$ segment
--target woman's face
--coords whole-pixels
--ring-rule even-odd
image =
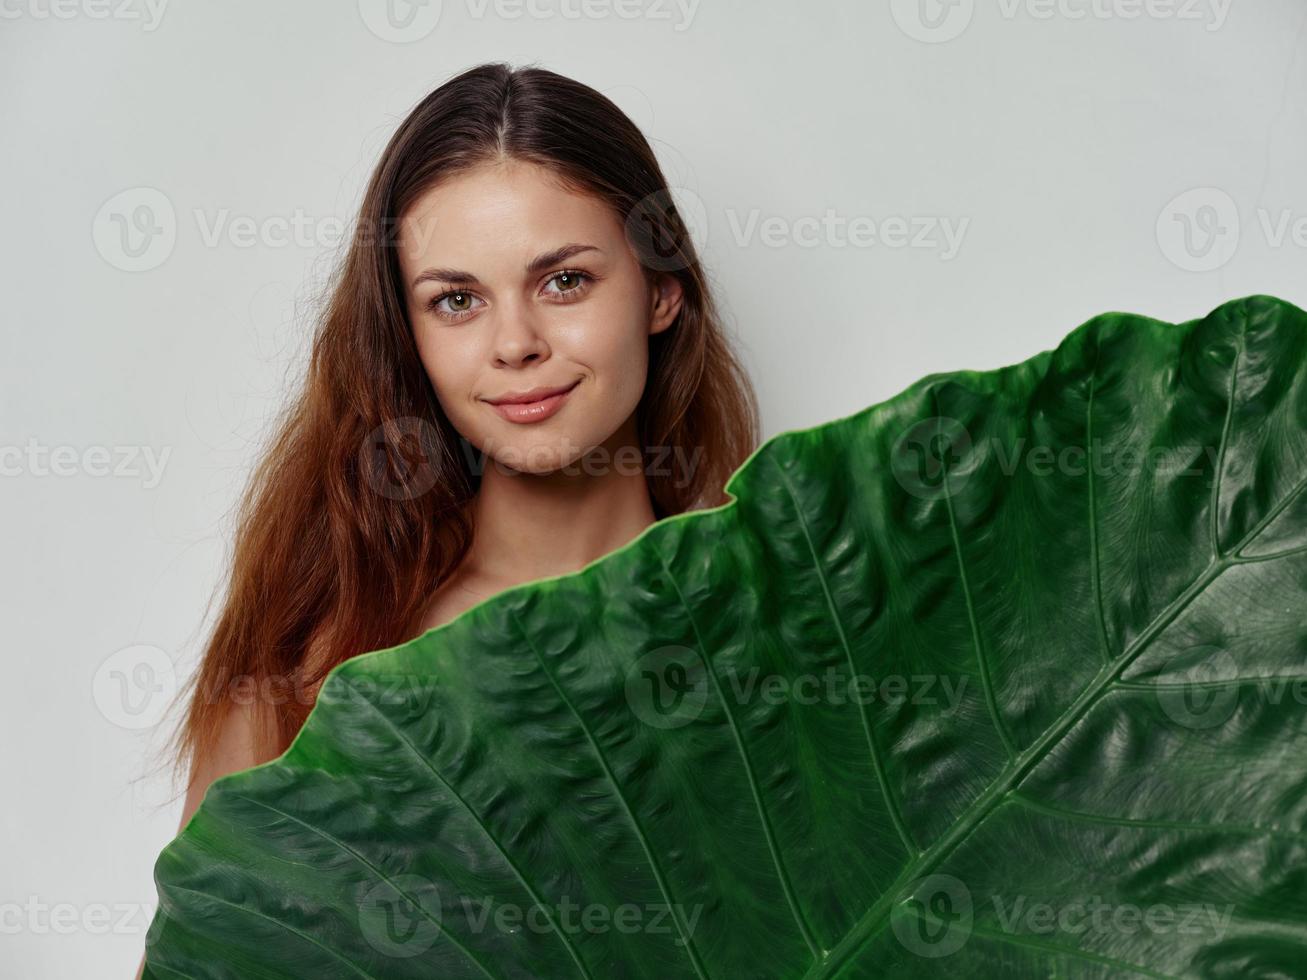
[[[400,260],[409,315],[421,359],[440,404],[453,426],[480,451],[517,472],[548,473],[565,467],[604,442],[632,419],[646,384],[649,335],[669,328],[681,306],[682,293],[677,279],[664,274],[651,287],[627,241],[623,225],[600,198],[562,188],[550,172],[534,164],[510,161],[482,166],[439,183],[415,201],[401,221]],[[567,393],[515,406],[502,401],[561,390]]]

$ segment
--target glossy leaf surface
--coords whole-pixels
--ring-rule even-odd
[[[667,519],[581,572],[512,589],[405,645],[355,658],[332,672],[302,733],[279,760],[222,778],[155,867],[160,898],[147,965],[151,977],[825,978],[830,977],[1301,977],[1307,968],[1307,313],[1269,297],[1250,297],[1178,326],[1124,313],[1099,316],[1031,360],[998,370],[929,375],[896,397],[839,421],[771,438],[733,476],[726,506]]]

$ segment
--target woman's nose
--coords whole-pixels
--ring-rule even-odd
[[[549,347],[529,312],[513,310],[506,314],[496,336],[494,355],[496,362],[508,366],[517,366],[536,360],[547,360]]]

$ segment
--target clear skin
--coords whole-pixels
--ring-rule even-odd
[[[515,584],[576,570],[631,540],[655,519],[640,461],[635,413],[647,379],[649,337],[672,326],[684,297],[676,277],[659,274],[651,286],[627,240],[622,223],[600,199],[563,187],[546,169],[506,159],[450,178],[417,199],[401,221],[400,260],[408,311],[419,354],[441,406],[456,429],[486,456],[479,495],[473,500],[474,538],[466,560],[432,597],[419,631],[443,624],[471,606]],[[234,706],[212,756],[198,761],[178,829],[184,828],[214,778],[261,763],[254,741],[253,704]],[[581,381],[551,417],[523,425],[506,420],[485,399],[536,388],[560,386]],[[529,271],[533,260],[571,244],[593,246]],[[429,270],[469,272],[476,282],[422,277]]]
[[[417,348],[442,408],[461,435],[487,456],[473,509],[475,532],[469,556],[435,597],[421,628],[431,628],[508,586],[577,569],[633,538],[654,519],[647,485],[638,464],[635,411],[646,384],[649,337],[670,327],[682,306],[682,291],[675,277],[662,275],[651,286],[626,238],[623,224],[601,199],[563,187],[549,171],[517,160],[486,165],[440,184],[415,201],[402,222],[400,261]],[[558,387],[580,380],[559,410],[547,419],[522,425],[504,419],[485,399],[542,387]],[[568,246],[592,246],[527,270],[534,260]],[[453,271],[469,273],[479,281],[446,278]],[[439,279],[424,278],[431,269],[442,272]],[[585,459],[598,446],[605,452]]]

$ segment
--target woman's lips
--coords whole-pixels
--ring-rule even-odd
[[[524,402],[489,403],[493,409],[508,421],[520,424],[537,422],[549,418],[559,410],[571,393],[579,383],[579,379],[566,390],[534,401]]]

